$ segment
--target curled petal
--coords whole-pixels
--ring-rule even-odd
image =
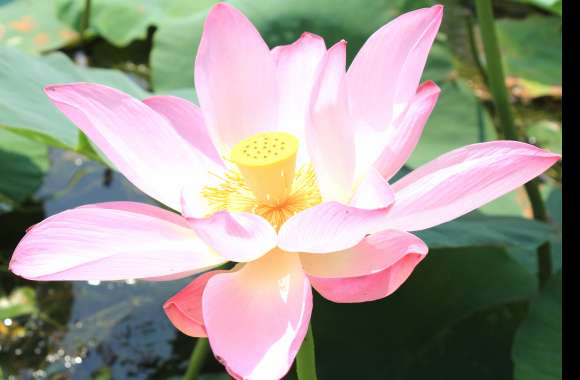
[[[195,63],[195,85],[199,101],[208,127],[218,145],[218,150],[230,148],[242,139],[252,136],[257,132],[276,129],[277,125],[278,92],[276,78],[276,71],[273,58],[268,47],[250,21],[234,7],[225,3],[218,3],[210,11],[206,19]]]
[[[252,379],[280,379],[287,373],[305,336],[310,318],[312,307],[312,297],[310,283],[303,273],[298,256],[275,250],[254,262],[248,263],[239,271],[215,275],[208,281],[202,299],[203,318],[211,347],[217,359],[225,365],[228,372],[237,378]]]
[[[370,235],[354,247],[342,251],[323,254],[300,253],[302,264],[306,273],[311,276],[331,278],[350,277],[355,277],[378,273],[389,267],[394,265],[407,255],[427,255],[428,248],[423,241],[410,233],[392,230],[386,230]]]
[[[414,269],[425,256],[421,254],[409,254],[400,259],[399,261],[377,273],[356,277],[334,278],[328,278],[309,276],[312,286],[325,298],[331,301],[339,303],[354,303],[374,301],[387,297],[399,288],[407,279]]]
[[[211,271],[201,275],[193,280],[192,282],[164,303],[163,307],[167,316],[176,328],[185,334],[194,337],[207,337],[207,335],[203,321],[202,308],[202,295],[206,285],[210,278],[218,274],[227,271]]]
[[[212,251],[189,227],[186,220],[178,215],[153,206],[131,202],[113,202],[85,206],[68,210],[52,216],[31,228],[16,248],[10,262],[10,270],[16,274],[28,279],[39,280],[109,280],[142,279],[186,276],[212,268],[226,262],[223,258]]]

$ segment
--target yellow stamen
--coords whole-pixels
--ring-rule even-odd
[[[262,149],[267,136],[271,152],[264,159],[264,154],[258,158],[257,154],[248,156],[244,154],[256,150],[252,148],[254,139],[250,139],[241,142],[234,149],[232,153],[232,161],[236,163],[239,169],[233,169],[226,173],[222,183],[214,187],[206,187],[202,192],[203,196],[207,199],[213,212],[224,210],[250,212],[261,216],[270,222],[275,229],[279,229],[286,220],[298,212],[316,205],[322,201],[318,187],[315,173],[311,165],[305,165],[294,172],[296,150],[298,145],[294,137],[284,133],[268,133],[255,136]],[[272,148],[278,148],[277,154],[273,154]],[[241,144],[241,153],[236,149]],[[292,139],[281,140],[288,136]],[[250,148],[243,144],[247,144],[249,140]],[[284,171],[284,175],[279,175],[280,171]],[[284,150],[279,145],[286,145]],[[279,141],[274,147],[274,141]],[[270,197],[265,196],[270,193]]]
[[[236,144],[231,153],[231,161],[236,164],[244,178],[247,185],[260,203],[270,206],[277,206],[285,203],[291,191],[294,178],[298,140],[293,136],[284,132],[266,132],[259,133]]]

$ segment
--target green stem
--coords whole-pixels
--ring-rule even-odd
[[[83,43],[83,45],[86,40],[86,32],[90,25],[91,4],[91,0],[85,0],[84,12],[83,13],[81,21],[80,29],[80,33],[81,39]]]
[[[297,375],[299,380],[316,380],[317,378],[316,372],[315,355],[314,339],[311,324],[308,329],[307,334],[298,353],[296,357],[296,367]]]
[[[500,123],[504,131],[506,139],[519,140],[509,102],[509,95],[505,83],[505,77],[501,59],[501,55],[498,44],[491,2],[490,0],[476,0],[476,6],[485,55],[486,60],[488,85],[494,101]]]
[[[476,0],[475,2],[486,61],[488,85],[495,105],[497,116],[506,139],[519,140],[518,135],[510,105],[508,91],[505,84],[505,77],[497,37],[491,0]],[[534,219],[544,222],[548,221],[546,209],[539,189],[538,180],[533,180],[524,185],[532,207]],[[538,248],[538,272],[540,287],[544,286],[551,274],[551,256],[549,242]]]
[[[484,84],[488,83],[487,79],[487,75],[486,73],[478,52],[476,39],[475,38],[474,27],[472,17],[472,15],[466,15],[466,26],[469,42],[470,51],[478,71]]]
[[[197,342],[191,355],[187,370],[182,380],[197,380],[201,371],[202,367],[209,352],[209,343],[207,338],[198,338]]]

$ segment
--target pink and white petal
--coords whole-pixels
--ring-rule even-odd
[[[156,207],[143,203],[123,201],[114,201],[112,202],[105,202],[80,206],[78,208],[96,208],[113,209],[113,210],[121,208],[127,211],[139,213],[150,216],[154,218],[166,219],[171,222],[189,229],[190,227],[186,219],[181,215]],[[185,270],[176,272],[166,275],[142,278],[142,280],[157,282],[167,281],[171,281],[191,276],[200,272],[200,269],[187,269]]]
[[[208,281],[212,277],[218,274],[228,272],[223,270],[217,270],[205,273],[196,278],[184,288],[165,302],[163,306],[165,313],[175,327],[183,333],[193,337],[207,337],[202,312],[202,295]]]
[[[111,202],[102,204],[89,205],[65,211],[50,217],[30,228],[18,245],[11,259],[9,268],[14,273],[25,278],[35,280],[113,280],[157,278],[180,274],[189,275],[195,271],[201,272],[224,263],[226,260],[212,251],[188,226],[187,221],[178,215],[153,206],[129,202]]]
[[[347,77],[349,104],[353,117],[362,124],[359,126],[377,130],[382,130],[390,126],[394,116],[397,103],[404,104],[410,101],[417,89],[427,56],[441,23],[443,8],[440,4],[429,8],[425,8],[406,13],[393,20],[374,33],[366,42],[357,54],[348,70]]]
[[[286,221],[279,230],[278,237],[278,246],[286,251],[291,252],[325,253],[339,251],[353,247],[359,243],[365,236],[385,229],[378,229],[385,221],[388,209],[392,206],[395,198],[389,184],[385,181],[374,171],[370,169],[369,174],[359,186],[349,205],[333,201],[323,203],[298,213]]]
[[[372,232],[374,227],[383,223],[386,216],[386,209],[367,210],[349,206],[336,202],[327,202],[306,210],[294,216],[284,223],[278,234],[278,246],[287,252],[327,253],[343,250],[355,246],[368,234]]]
[[[143,102],[158,113],[166,117],[173,126],[176,131],[199,152],[210,160],[211,164],[216,166],[217,175],[226,170],[222,159],[214,145],[208,130],[204,122],[202,113],[198,106],[182,98],[174,96],[166,96],[158,95],[147,98]]]
[[[324,200],[330,200],[347,202],[352,193],[355,158],[353,131],[349,121],[347,105],[346,90],[344,78],[346,61],[346,42],[343,40],[331,47],[326,54],[322,62],[317,82],[313,90],[309,110],[309,117],[306,128],[306,137],[308,153],[316,173],[321,193]]]
[[[188,218],[189,224],[199,237],[214,250],[222,256],[232,261],[239,262],[247,262],[255,260],[264,255],[277,246],[277,235],[270,223],[260,216],[254,214],[242,212],[237,212],[219,211],[205,218]]]
[[[207,176],[206,159],[185,140],[180,135],[166,117],[159,114],[142,102],[120,91],[103,85],[86,83],[73,83],[47,86],[44,91],[58,109],[62,112],[90,138],[123,175],[141,190],[164,204],[174,209],[179,210],[181,189],[185,186],[198,186],[206,181]]]
[[[297,164],[305,163],[306,155],[306,147],[302,145],[305,141],[304,134],[308,107],[312,91],[314,87],[320,63],[326,52],[326,47],[322,37],[309,33],[303,33],[301,37],[292,44],[279,46],[271,50],[276,68],[280,100],[279,109],[279,128],[294,135],[299,139],[301,146],[298,152]]]
[[[312,309],[312,296],[310,284],[301,267],[299,257],[276,250],[256,261],[246,264],[240,271],[216,275],[208,281],[202,299],[203,318],[212,350],[218,360],[223,363],[230,374],[237,378],[252,379],[280,379],[288,372],[307,331]]]
[[[423,33],[411,50],[402,67],[397,83],[397,92],[395,98],[397,103],[401,103],[401,98],[406,103],[413,98],[417,91],[430,50],[434,42],[442,21],[444,8],[443,5],[435,5],[429,8],[425,8],[425,12],[430,14],[427,18],[429,25],[426,25]]]
[[[422,254],[409,254],[400,259],[399,261],[377,273],[356,277],[334,278],[329,278],[309,276],[312,286],[325,298],[331,301],[339,303],[354,303],[374,301],[387,297],[398,289],[407,279],[425,256]]]
[[[452,151],[422,166],[395,183],[393,187],[396,195],[396,202],[390,209],[383,227],[407,231],[414,231],[429,228],[454,219],[471,211],[513,190],[541,174],[559,160],[561,156],[546,151],[529,144],[512,141],[496,141],[470,145]]]
[[[277,128],[278,112],[278,93],[274,60],[268,47],[250,21],[238,10],[226,3],[218,3],[210,11],[206,19],[195,63],[195,86],[202,111],[208,128],[219,151],[230,148],[242,139],[249,137],[260,131],[273,130]]]
[[[391,139],[397,140],[397,136],[401,131],[398,126],[404,113],[415,96],[424,65],[430,48],[440,25],[443,7],[438,5],[430,8],[426,8],[407,13],[390,22],[371,36],[357,55],[347,74],[350,107],[355,133],[356,155],[356,179],[364,174],[369,167],[377,162],[385,164],[392,158],[388,151],[399,141],[390,142]],[[401,161],[405,152],[393,152],[402,153],[395,163]],[[420,137],[413,133],[408,138]],[[405,145],[404,150],[409,146]]]
[[[419,88],[416,95],[410,102],[401,118],[389,129],[385,139],[384,150],[374,164],[374,165],[387,181],[400,170],[411,155],[421,136],[424,127],[438,99],[440,92],[440,88],[433,82],[429,81],[422,84]]]
[[[394,265],[408,255],[426,255],[429,249],[422,240],[410,233],[392,230],[386,230],[368,236],[356,246],[342,251],[324,254],[318,254],[304,253],[300,254],[301,262],[306,273],[311,276],[327,278],[356,277],[379,273],[385,269]]]

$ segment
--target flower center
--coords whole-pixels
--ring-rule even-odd
[[[267,132],[257,134],[236,144],[231,153],[231,159],[237,166],[258,201],[271,206],[277,206],[285,202],[291,190],[292,184],[294,179],[298,141],[294,136],[283,132]]]
[[[321,199],[314,171],[310,164],[295,170],[298,141],[294,136],[284,132],[266,132],[257,134],[236,144],[232,150],[230,159],[237,167],[227,172],[226,176],[218,186],[205,188],[202,193],[209,202],[213,212],[222,210],[252,212],[265,218],[277,229],[290,217],[296,213],[320,203]]]

